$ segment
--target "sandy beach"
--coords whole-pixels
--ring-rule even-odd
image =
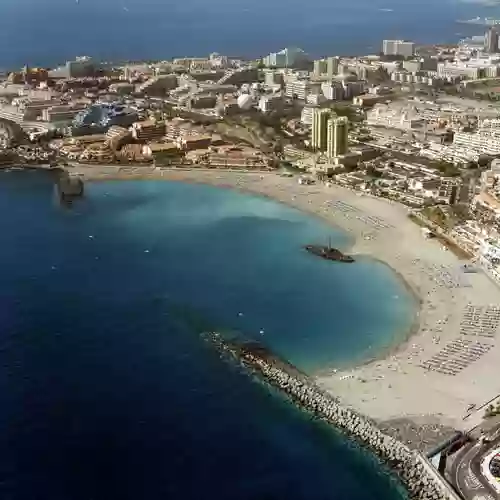
[[[434,423],[448,428],[470,429],[479,423],[484,412],[483,405],[500,394],[500,378],[497,373],[500,362],[500,346],[495,336],[500,322],[500,290],[484,273],[465,274],[459,270],[460,261],[452,252],[444,250],[438,241],[425,239],[418,226],[408,219],[408,209],[402,205],[360,194],[344,188],[319,184],[307,186],[297,184],[297,178],[287,178],[271,173],[247,173],[201,170],[159,170],[139,168],[120,171],[91,166],[74,168],[88,179],[145,178],[207,183],[262,194],[319,216],[352,234],[356,242],[350,252],[367,255],[384,262],[399,274],[420,300],[420,309],[410,339],[389,353],[386,357],[343,372],[322,373],[315,377],[317,383],[346,404],[390,427],[390,422],[405,422],[417,425]],[[476,411],[467,416],[469,405],[475,405]]]

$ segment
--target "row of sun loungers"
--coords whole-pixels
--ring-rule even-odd
[[[464,339],[455,339],[449,343],[429,360],[419,365],[428,370],[448,375],[454,376],[486,353],[491,349],[492,345],[490,344]]]
[[[355,217],[365,223],[377,229],[381,229],[395,227],[385,222],[383,219],[375,216],[360,215],[356,215]],[[360,212],[359,209],[341,201],[332,201],[331,205],[330,203],[331,208],[338,210],[346,214]]]
[[[466,307],[460,326],[460,335],[479,336],[494,338],[500,325],[500,306],[476,306],[469,303]]]

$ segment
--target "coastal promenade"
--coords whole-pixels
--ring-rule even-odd
[[[145,178],[207,183],[261,194],[317,215],[352,234],[356,242],[350,253],[365,254],[386,263],[401,277],[414,294],[420,305],[418,314],[405,342],[364,365],[343,371],[332,370],[312,375],[320,387],[332,394],[343,403],[377,420],[381,426],[413,448],[425,449],[433,445],[440,437],[438,428],[467,430],[480,423],[484,411],[481,406],[500,393],[498,370],[500,363],[500,342],[496,339],[500,319],[496,309],[500,303],[500,289],[483,274],[464,274],[459,270],[460,261],[452,252],[446,251],[438,241],[425,239],[418,226],[409,220],[407,208],[396,203],[360,194],[344,188],[322,185],[298,185],[296,178],[285,178],[273,173],[244,173],[221,171],[173,169],[147,172]],[[102,173],[98,168],[75,169],[87,178],[139,178],[139,168],[133,173],[124,172]],[[429,432],[415,432],[415,438],[409,439],[399,434],[406,424]],[[476,414],[467,412],[475,404]]]

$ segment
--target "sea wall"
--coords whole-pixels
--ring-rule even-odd
[[[446,481],[432,468],[421,454],[411,450],[402,443],[380,431],[376,425],[350,408],[345,407],[329,395],[325,393],[310,380],[293,367],[276,358],[261,347],[251,347],[225,343],[218,334],[211,338],[223,351],[228,351],[247,367],[257,372],[269,383],[287,394],[297,404],[323,420],[332,424],[357,440],[372,451],[398,475],[406,487],[411,499],[420,500],[457,500],[457,496]]]

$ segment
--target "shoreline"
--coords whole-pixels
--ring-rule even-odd
[[[342,405],[338,400],[315,385],[314,381],[299,371],[290,363],[279,358],[262,345],[250,342],[238,343],[225,340],[223,336],[217,332],[208,332],[203,338],[224,355],[231,357],[247,370],[288,397],[298,408],[311,414],[328,425],[332,425],[347,438],[354,440],[365,450],[374,454],[390,473],[399,479],[400,483],[405,489],[409,498],[417,500],[442,499],[457,500],[457,496],[446,481],[419,451],[411,450],[397,439],[380,430],[375,422],[351,409]]]
[[[419,227],[409,219],[407,208],[393,202],[368,196],[337,186],[328,187],[320,184],[298,185],[296,178],[281,177],[274,172],[256,172],[207,169],[158,170],[141,167],[112,171],[97,167],[74,167],[69,170],[89,181],[140,179],[194,182],[233,189],[277,201],[322,219],[335,228],[347,231],[354,239],[353,252],[383,263],[393,271],[417,300],[417,311],[405,339],[363,363],[343,370],[318,373],[312,376],[315,382],[346,405],[381,422],[389,422],[404,419],[413,422],[463,430],[479,424],[482,419],[482,412],[469,416],[466,423],[463,419],[470,404],[480,405],[500,393],[500,384],[494,367],[500,365],[500,347],[493,338],[460,335],[460,324],[467,304],[482,306],[500,303],[500,290],[483,273],[463,275],[458,274],[459,259],[436,241],[423,239]],[[462,339],[487,344],[489,351],[454,376],[426,369],[420,366],[450,343]],[[459,284],[466,278],[467,284]]]
[[[260,197],[264,199],[283,204],[288,207],[321,219],[336,230],[351,233],[347,229],[332,222],[327,216],[305,208],[298,207],[294,204],[277,198],[267,193],[246,187],[239,186],[232,183],[227,184],[215,182],[212,178],[208,179],[189,178],[190,179],[172,178],[168,175],[160,175],[153,173],[148,176],[144,176],[139,173],[131,175],[126,173],[102,177],[99,173],[93,177],[89,177],[85,174],[85,180],[89,182],[132,180],[161,180],[182,182],[212,186],[222,189],[229,189],[238,191],[242,193]],[[411,323],[401,341],[380,350],[375,355],[360,361],[346,364],[347,369],[353,369],[387,358],[403,349],[413,336],[417,334],[420,327],[420,314],[423,303],[418,290],[409,282],[401,272],[382,259],[366,254],[358,253],[354,255],[364,256],[383,265],[396,275],[401,284],[411,296],[415,303],[415,311],[411,319]],[[193,173],[198,172],[214,174],[218,173],[223,175],[227,173],[246,175],[267,175],[280,176],[275,172],[235,170],[200,169],[176,169],[162,170],[164,173],[181,174],[185,172]],[[324,368],[307,375],[314,378],[336,373],[335,368]],[[353,242],[345,251],[354,250],[356,243],[354,237]]]

